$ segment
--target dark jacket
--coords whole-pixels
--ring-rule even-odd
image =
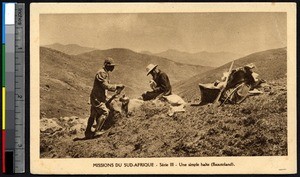
[[[100,102],[106,102],[106,94],[107,90],[110,91],[115,91],[116,89],[116,85],[114,84],[110,84],[109,81],[109,73],[103,68],[97,72],[95,76],[94,83],[92,91],[90,95],[91,103],[94,107],[95,106],[99,105]]]
[[[165,73],[160,70],[159,69],[159,73],[157,74],[156,78],[153,78],[153,79],[156,83],[157,85],[155,89],[155,91],[163,93],[163,95],[168,96],[166,95],[171,95],[172,91],[171,85],[168,77],[166,73]]]

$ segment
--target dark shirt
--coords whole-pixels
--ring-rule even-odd
[[[161,71],[159,71],[159,72],[156,77],[157,78],[153,78],[153,79],[156,83],[157,85],[155,89],[155,91],[163,93],[163,95],[168,96],[166,95],[171,95],[172,91],[171,85],[168,77],[167,74]]]
[[[106,102],[106,94],[107,90],[110,91],[115,91],[116,89],[116,85],[112,84],[109,83],[109,73],[103,68],[97,72],[95,76],[93,88],[90,96],[92,105],[95,106],[99,105],[100,102]]]

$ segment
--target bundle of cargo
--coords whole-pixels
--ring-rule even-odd
[[[254,88],[258,87],[262,83],[266,82],[262,79],[258,79],[258,74],[253,72],[252,70],[256,66],[253,64],[249,64],[243,67],[235,68],[237,69],[232,69],[233,65],[233,61],[228,72],[223,73],[222,81],[218,81],[218,80],[213,83],[209,84],[204,84],[200,83],[199,86],[201,97],[201,102],[197,105],[204,105],[202,104],[212,103],[222,105],[225,103],[238,104],[242,102],[251,94],[258,94],[263,93]]]

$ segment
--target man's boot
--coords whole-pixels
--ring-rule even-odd
[[[105,122],[106,118],[106,117],[107,116],[103,115],[101,116],[96,120],[97,124],[95,130],[95,134],[97,134],[95,135],[100,134],[96,132],[100,132]]]
[[[91,128],[93,124],[94,120],[94,119],[91,115],[88,120],[87,127],[85,131],[85,137],[89,139],[92,138],[93,138],[93,137],[95,133],[91,131]]]

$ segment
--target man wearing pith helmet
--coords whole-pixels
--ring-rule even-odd
[[[166,96],[171,95],[172,91],[171,85],[168,77],[167,74],[162,71],[158,68],[158,65],[150,64],[146,67],[147,75],[151,74],[153,81],[154,81],[154,85],[151,83],[153,91],[148,91],[142,95],[143,100],[145,101],[150,100],[161,97],[162,96]]]
[[[105,59],[103,66],[96,74],[94,80],[93,88],[90,95],[91,110],[89,119],[88,120],[87,127],[85,133],[85,137],[88,138],[93,138],[96,133],[101,131],[103,125],[109,114],[109,110],[106,106],[107,97],[106,96],[106,92],[109,91],[114,91],[125,88],[123,84],[110,84],[109,77],[109,72],[113,71],[116,64],[112,58],[109,57]],[[95,132],[91,130],[93,124],[96,119],[96,125]]]

